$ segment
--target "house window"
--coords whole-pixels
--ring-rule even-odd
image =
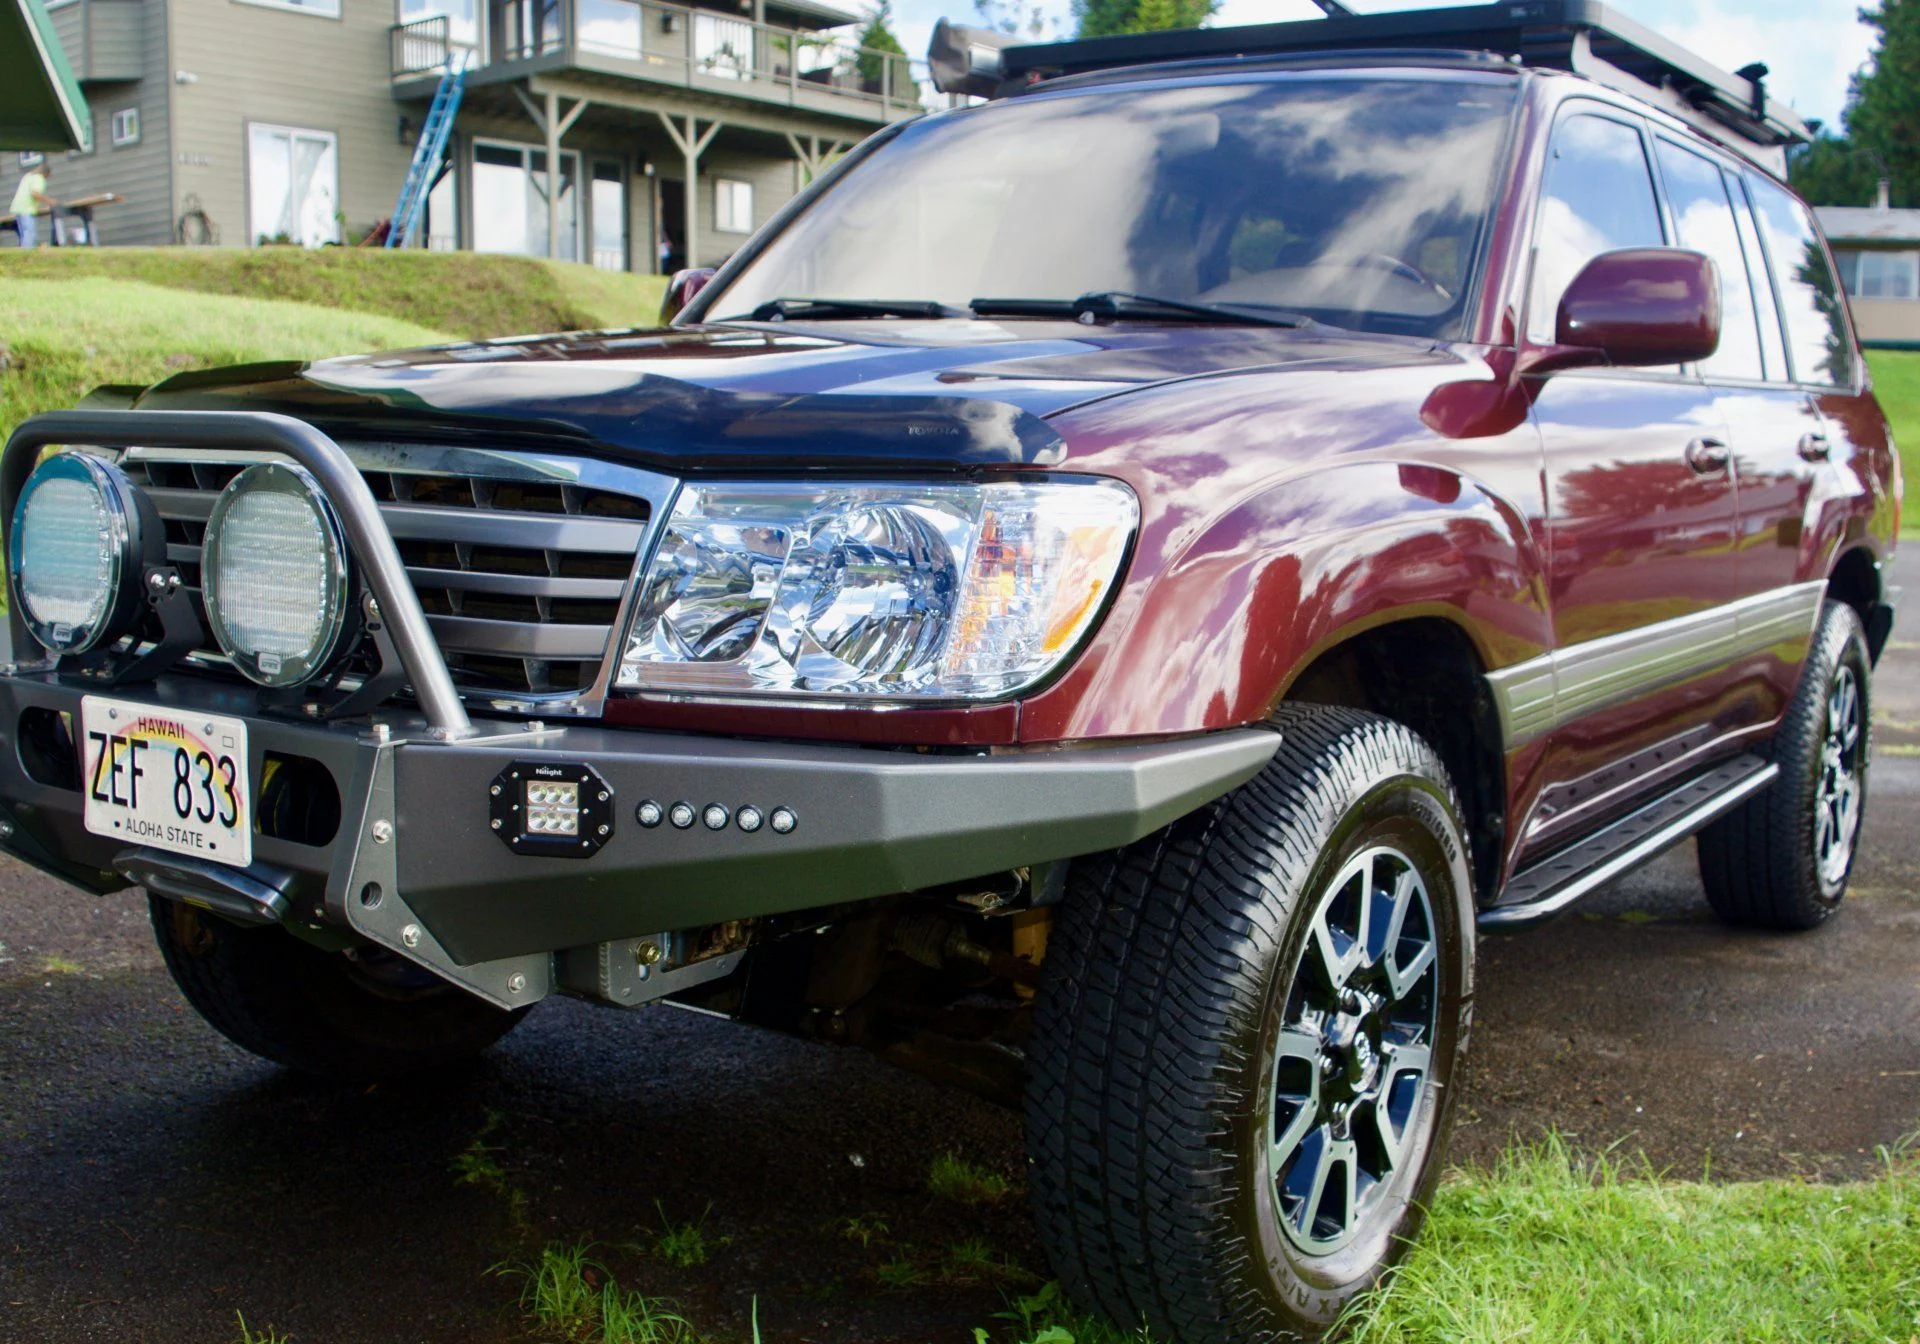
[[[339,18],[341,13],[340,0],[237,0],[240,3],[311,14],[322,17]]]
[[[139,111],[135,106],[117,110],[112,113],[110,125],[110,141],[116,147],[138,144],[140,137]]]
[[[250,235],[254,243],[295,243],[309,247],[339,242],[337,138],[329,132],[255,124],[249,126],[249,165]]]
[[[576,20],[578,41],[583,48],[618,56],[637,58],[642,54],[642,11],[640,5],[629,0],[577,0]]]
[[[1846,290],[1854,297],[1880,299],[1920,299],[1920,251],[1836,251],[1835,260]]]
[[[44,154],[38,151],[21,151],[18,155],[18,163],[22,170],[34,168],[44,163]]]
[[[591,188],[592,236],[592,263],[597,269],[623,271],[628,268],[626,186],[620,163],[610,161],[598,161],[593,164]]]
[[[722,178],[715,181],[715,226],[718,231],[736,233],[751,233],[753,228],[753,187],[750,183]]]
[[[694,16],[694,59],[699,71],[712,76],[731,79],[745,79],[753,69],[754,31],[751,22],[701,13]]]
[[[539,256],[548,256],[547,156],[541,148],[501,142],[476,142],[474,150],[472,214],[474,251]],[[559,220],[557,258],[570,261],[579,260],[578,154],[562,152],[556,188]]]
[[[457,177],[455,172],[447,170],[430,189],[426,205],[424,231],[427,249],[434,251],[456,251],[459,243]]]

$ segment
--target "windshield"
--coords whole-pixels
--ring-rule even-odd
[[[740,319],[776,299],[931,301],[962,311],[975,299],[1066,299],[1114,291],[1211,305],[1291,311],[1349,327],[1432,336],[1457,335],[1516,95],[1512,79],[1419,75],[1314,75],[1145,89],[1124,86],[1016,98],[916,123],[873,152],[788,226],[705,308],[709,320]]]

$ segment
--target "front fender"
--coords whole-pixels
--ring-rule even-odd
[[[1274,482],[1230,507],[1151,573],[1135,575],[1116,601],[1099,637],[1063,681],[1022,708],[1021,737],[1032,741],[1191,732],[1259,722],[1319,654],[1363,630],[1406,617],[1440,617],[1461,627],[1488,668],[1536,656],[1551,643],[1542,558],[1520,509],[1465,472],[1422,462],[1372,460],[1322,465]]]

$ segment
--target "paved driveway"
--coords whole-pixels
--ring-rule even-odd
[[[593,1237],[631,1285],[672,1294],[705,1329],[743,1336],[754,1296],[769,1341],[965,1341],[1001,1307],[1004,1286],[954,1271],[951,1247],[974,1240],[1032,1266],[1042,1263],[1018,1200],[971,1210],[931,1200],[923,1187],[929,1162],[952,1149],[1020,1181],[1022,1159],[1016,1118],[888,1069],[862,1055],[789,1041],[666,1009],[619,1013],[561,1000],[546,1005],[478,1067],[449,1080],[346,1094],[287,1077],[230,1047],[182,1006],[161,968],[136,897],[85,898],[10,863],[0,863],[0,1341],[228,1341],[237,1309],[308,1344],[525,1339],[511,1281],[488,1270],[545,1239]],[[1865,848],[1845,913],[1813,935],[1782,937],[1721,929],[1705,909],[1687,845],[1549,927],[1485,944],[1477,1047],[1456,1155],[1479,1160],[1550,1125],[1593,1147],[1624,1139],[1678,1174],[1846,1176],[1872,1170],[1874,1149],[1920,1126],[1920,635],[1892,648],[1879,676],[1880,741]],[[657,1232],[662,1210],[678,1222],[705,1216],[709,1263],[683,1270],[634,1252]],[[450,1164],[491,1123],[485,1141],[509,1190],[456,1182]],[[1920,564],[1907,583],[1920,605]]]

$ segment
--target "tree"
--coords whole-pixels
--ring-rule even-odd
[[[1814,204],[1867,205],[1873,200],[1876,179],[1890,177],[1894,205],[1906,207],[1920,206],[1920,0],[1883,0],[1878,8],[1860,10],[1860,20],[1880,33],[1871,64],[1853,77],[1844,116],[1845,136],[1822,135],[1792,156],[1789,177]]]
[[[1024,0],[974,0],[975,14],[988,29],[1011,36],[1023,36],[1038,42],[1046,31],[1046,15],[1041,5]]]
[[[875,93],[885,92],[896,101],[918,103],[919,95],[906,52],[890,25],[892,15],[891,0],[879,0],[857,37],[856,69],[862,89]]]
[[[1081,38],[1198,27],[1212,17],[1219,5],[1219,0],[1073,0],[1072,11],[1078,23],[1077,35]]]

